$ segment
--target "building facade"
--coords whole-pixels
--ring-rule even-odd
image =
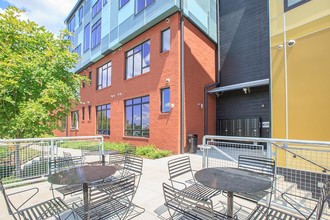
[[[73,49],[80,57],[74,72],[90,79],[90,83],[84,84],[80,88],[81,103],[74,108],[69,116],[67,125],[63,132],[55,131],[56,136],[78,136],[99,134],[104,136],[105,140],[118,142],[123,141],[138,145],[152,144],[161,149],[169,150],[175,153],[185,150],[188,144],[187,135],[193,133],[203,137],[204,115],[203,110],[204,85],[215,82],[216,68],[216,1],[186,1],[181,5],[181,1],[170,0],[107,0],[80,0],[73,8],[66,21],[68,28],[73,34],[70,38],[73,44]],[[215,125],[210,122],[215,121],[215,98],[210,98],[209,103],[209,114],[214,116],[209,118],[209,131],[215,133]],[[181,20],[181,11],[184,16]]]
[[[330,76],[329,72],[330,66],[330,0],[239,0],[235,1],[227,0],[220,0],[220,79],[219,84],[216,88],[209,90],[209,94],[217,97],[217,110],[216,114],[217,134],[227,136],[268,137],[290,139],[330,141],[330,132],[328,128],[330,121],[329,113],[330,109],[329,95],[330,91]]]

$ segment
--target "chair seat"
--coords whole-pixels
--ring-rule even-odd
[[[270,208],[268,210],[268,207],[259,204],[257,206],[246,220],[303,220],[303,218],[298,217],[294,215],[276,209]]]
[[[60,193],[65,196],[71,194],[82,191],[83,187],[82,188],[82,184],[79,184],[75,185],[66,186],[56,187],[58,188],[54,189]]]
[[[19,215],[24,217],[24,219],[33,220],[35,220],[46,219],[70,209],[61,199],[57,197],[58,198],[51,199],[33,206],[25,209],[20,210],[17,212]]]
[[[92,207],[90,207],[89,216],[90,214],[90,220],[99,219],[104,219],[109,218],[113,216],[119,216],[127,211],[131,206],[132,208],[132,204],[126,203],[121,202],[117,200],[105,200],[107,201],[102,201],[95,203],[92,204]],[[84,210],[84,206],[82,206],[75,209],[75,213],[78,214],[81,219],[85,219],[85,217],[87,214]]]
[[[185,193],[191,197],[196,198],[202,197],[207,198],[211,198],[216,195],[221,193],[221,191],[219,190],[208,187],[201,184],[193,184],[181,190],[182,193]]]
[[[234,196],[245,199],[246,200],[252,201],[253,202],[257,202],[261,200],[269,194],[269,192],[265,191],[260,191],[262,192],[250,193],[234,193]]]

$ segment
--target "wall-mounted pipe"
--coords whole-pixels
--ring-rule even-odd
[[[184,60],[185,62],[184,55],[184,21],[183,2],[185,0],[180,0],[180,46],[181,47],[180,52],[180,61],[181,83],[181,98],[180,102],[181,106],[180,119],[180,152],[181,154],[184,153],[184,104],[185,90],[184,85],[185,87],[184,79],[185,81]]]

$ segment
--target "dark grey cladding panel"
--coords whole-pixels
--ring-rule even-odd
[[[102,37],[101,46],[101,52],[102,54],[108,50],[109,48],[109,34],[107,34],[103,39]]]
[[[120,35],[122,39],[123,38],[132,33],[127,31],[131,29],[134,31],[136,29],[132,29],[132,24],[140,24],[140,25],[137,26],[141,26],[142,23],[143,25],[144,19],[144,17],[143,12],[138,13],[140,14],[134,15],[133,15],[128,18],[123,22],[119,25],[119,37]]]
[[[221,86],[269,78],[270,74],[270,57],[269,34],[268,0],[220,0],[220,14],[221,20],[220,25],[221,37]]]
[[[89,12],[84,15],[84,19],[85,23],[83,24],[86,25],[88,20],[89,23],[92,19],[92,14],[93,13]]]
[[[254,118],[260,118],[262,122],[270,122],[270,117],[269,113],[270,111],[270,107],[269,90],[267,85],[262,87],[257,87],[251,88],[251,92],[247,94],[244,93],[243,90],[230,91],[222,93],[217,100],[217,120],[226,119]],[[270,137],[270,128],[266,129],[261,129],[261,137]]]

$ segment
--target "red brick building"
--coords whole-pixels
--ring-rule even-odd
[[[204,85],[214,83],[216,79],[216,45],[210,38],[188,19],[184,18],[184,84],[181,80],[181,46],[180,12],[175,12],[119,47],[93,63],[86,66],[76,73],[90,78],[91,84],[82,85],[80,92],[82,102],[74,108],[68,119],[68,131],[55,131],[56,136],[78,136],[102,134],[106,141],[122,142],[128,142],[138,146],[152,144],[158,148],[179,153],[183,146],[187,150],[188,141],[186,136],[192,132],[198,135],[200,144],[204,130]],[[208,134],[215,134],[215,107],[216,101],[214,96],[210,96],[208,102]],[[139,47],[142,51],[142,58],[147,57],[149,63],[142,61],[142,70],[137,70],[136,65],[130,72],[128,63],[133,59],[133,65],[141,61],[138,55]],[[182,94],[180,86],[184,86],[183,134],[181,130],[181,100]],[[100,79],[102,70],[107,74],[108,80]],[[164,30],[170,37],[166,39],[164,49]],[[102,87],[105,80],[107,85]]]

